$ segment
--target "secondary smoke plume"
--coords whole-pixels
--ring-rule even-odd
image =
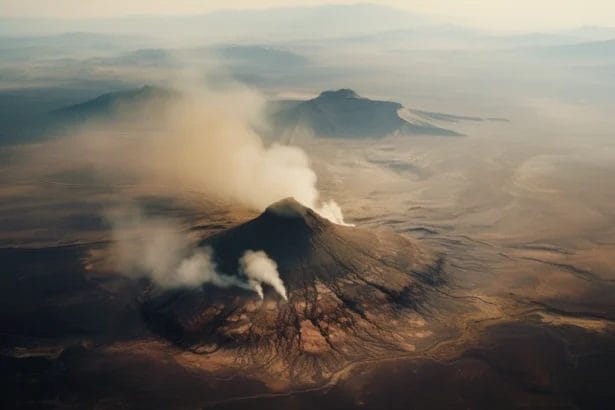
[[[247,284],[232,276],[218,273],[212,257],[211,249],[202,249],[194,247],[185,235],[181,233],[181,227],[177,221],[169,219],[147,217],[138,209],[134,207],[124,207],[108,212],[107,219],[111,223],[113,244],[111,254],[116,267],[120,272],[137,277],[143,276],[148,277],[157,285],[164,288],[185,287],[197,287],[205,283],[209,283],[219,287],[228,287],[235,286],[245,288],[250,288]]]
[[[284,300],[288,300],[286,289],[277,269],[277,264],[263,251],[257,251],[247,250],[239,260],[240,269],[242,273],[252,281],[259,283],[264,283],[270,285]],[[261,298],[263,297],[262,288],[260,288],[260,292],[256,292],[260,294]]]
[[[253,289],[253,286],[245,283],[233,276],[223,274],[216,271],[216,266],[213,260],[213,254],[211,248],[206,248],[202,250],[196,250],[188,257],[182,260],[176,271],[176,281],[183,286],[192,287],[197,287],[207,283],[218,287],[225,288],[234,286],[246,289]]]
[[[111,256],[119,272],[137,277],[148,277],[160,288],[197,288],[205,283],[223,288],[236,287],[256,292],[262,298],[264,297],[262,285],[264,283],[274,288],[283,299],[287,300],[286,290],[277,270],[277,264],[262,251],[247,251],[239,260],[240,271],[233,275],[218,272],[211,248],[200,248],[187,239],[186,235],[181,233],[181,225],[176,221],[169,219],[147,217],[137,207],[126,207],[116,209],[108,213],[107,218],[112,225],[113,243]]]

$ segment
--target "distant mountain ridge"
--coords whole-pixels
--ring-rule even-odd
[[[108,93],[103,94],[93,99],[56,110],[52,111],[53,115],[60,120],[78,121],[109,117],[115,115],[122,105],[129,107],[133,107],[144,102],[154,100],[164,101],[179,97],[179,93],[169,89],[161,87],[147,85],[140,88]]]
[[[81,92],[75,96],[69,95],[56,101],[52,99],[47,103],[40,93],[33,93],[22,96],[14,93],[0,93],[0,146],[13,144],[26,143],[59,136],[71,132],[71,128],[89,121],[122,120],[129,122],[133,120],[136,114],[154,117],[166,103],[180,97],[180,92],[167,88],[148,85],[138,88],[105,93],[82,102],[73,103],[87,97]],[[33,106],[33,110],[19,109],[35,98],[42,101],[38,104]],[[158,109],[155,113],[152,108]]]
[[[536,56],[548,58],[571,60],[610,62],[615,61],[615,39],[608,39],[610,40],[595,41],[572,44],[551,46],[552,47],[536,47],[528,49],[529,52]]]
[[[220,44],[213,46],[206,46],[182,49],[152,48],[142,48],[118,55],[89,60],[94,63],[106,65],[168,66],[181,66],[182,62],[189,61],[206,61],[214,57],[218,58],[222,64],[227,65],[232,68],[242,67],[246,66],[271,69],[278,66],[285,67],[293,67],[310,62],[308,58],[282,47],[277,47],[258,44],[231,44]]]
[[[0,35],[30,35],[22,26],[36,24],[43,33],[56,34],[66,32],[81,32],[92,31],[98,33],[118,32],[142,35],[161,35],[160,27],[165,27],[165,32],[189,36],[199,34],[215,39],[251,38],[258,36],[262,39],[272,39],[284,34],[288,38],[303,38],[315,35],[326,37],[352,35],[385,30],[407,28],[423,22],[424,18],[404,11],[383,5],[364,3],[356,4],[332,4],[305,6],[267,7],[243,9],[223,9],[204,14],[168,16],[156,15],[127,16],[120,18],[51,19],[39,18],[0,18]]]
[[[275,139],[306,135],[322,138],[339,138],[356,139],[379,138],[396,135],[461,136],[459,132],[433,124],[435,123],[452,125],[462,122],[497,121],[507,121],[500,118],[485,118],[424,111],[407,108],[398,102],[369,99],[361,96],[352,89],[325,90],[316,97],[308,100],[285,100],[269,101],[265,113],[267,126],[256,130],[264,136]],[[147,85],[135,89],[106,93],[87,101],[51,111],[53,129],[59,129],[90,120],[102,120],[130,114],[135,109],[145,109],[144,115],[155,115],[148,112],[149,103],[159,108],[159,103],[165,103],[181,97],[181,93],[169,88]]]

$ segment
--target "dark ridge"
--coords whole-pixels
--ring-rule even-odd
[[[273,222],[275,223],[286,223],[284,220],[296,219],[300,221],[312,230],[317,229],[324,229],[325,226],[333,224],[313,210],[303,205],[293,198],[289,197],[276,202],[268,207],[260,217],[264,220],[270,220],[275,221],[279,219],[283,221]]]
[[[160,87],[147,85],[140,88],[103,94],[91,100],[52,111],[53,115],[66,120],[86,120],[92,118],[111,116],[115,114],[120,104],[125,104],[130,107],[136,106],[150,100],[157,99],[162,101],[174,98],[178,95],[175,91]]]
[[[315,252],[314,248],[320,248],[321,239],[327,231],[334,237],[334,225],[292,198],[286,198],[271,205],[258,217],[246,223],[211,236],[202,242],[202,246],[210,246],[214,248],[216,260],[220,269],[230,274],[235,274],[238,270],[238,260],[246,250],[263,250],[278,263],[282,275],[296,268],[298,264],[306,263]]]
[[[357,99],[361,98],[354,90],[350,89],[340,89],[336,90],[330,90],[321,92],[317,99],[325,99],[329,98],[330,99],[353,98]]]
[[[419,261],[419,255],[426,255],[417,244],[403,236],[392,233],[383,234],[357,228],[337,225],[320,216],[314,211],[302,205],[293,198],[286,198],[271,205],[258,217],[245,223],[215,234],[201,241],[201,246],[212,247],[219,270],[227,274],[239,274],[238,261],[246,250],[263,251],[277,262],[280,275],[290,292],[318,281],[325,283],[333,283],[345,276],[371,270],[376,266],[382,265],[383,269],[391,269],[401,276],[410,275],[420,281],[431,282],[424,276],[411,274],[415,271],[415,263],[436,262],[430,258]]]
[[[431,135],[450,136],[461,135],[454,131],[441,128],[424,121],[408,121],[399,116],[398,111],[404,107],[400,103],[389,101],[372,100],[361,96],[351,89],[325,90],[318,97],[305,101],[277,101],[270,106],[272,129],[265,132],[278,137],[302,130],[306,130],[318,137],[329,138],[380,138],[392,135]]]

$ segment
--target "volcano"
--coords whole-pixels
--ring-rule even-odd
[[[412,352],[430,333],[427,315],[430,293],[444,281],[442,258],[413,239],[385,230],[367,230],[333,224],[289,197],[271,205],[259,217],[204,239],[200,245],[213,248],[219,271],[239,275],[238,259],[248,250],[264,251],[277,263],[279,273],[288,293],[288,302],[272,289],[265,289],[264,300],[249,290],[237,288],[222,289],[207,285],[197,290],[180,290],[151,294],[143,303],[142,313],[152,329],[178,345],[202,356],[204,366],[215,372],[238,367],[269,382],[283,380],[288,384],[312,383],[325,380],[350,362],[402,352]]]
[[[442,128],[429,123],[424,117],[416,116],[400,115],[400,113],[409,111],[401,104],[393,101],[372,100],[361,96],[351,89],[325,90],[315,98],[302,101],[278,101],[270,103],[268,108],[272,129],[264,132],[274,137],[291,137],[297,132],[307,132],[321,138],[348,138],[352,139],[371,138],[381,138],[392,135],[420,135],[443,136],[459,136],[460,134],[452,130]]]

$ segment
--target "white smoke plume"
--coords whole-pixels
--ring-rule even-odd
[[[146,217],[137,207],[124,207],[108,212],[107,219],[112,225],[113,242],[111,254],[117,269],[124,274],[135,277],[148,277],[160,288],[197,288],[207,283],[222,288],[236,287],[256,292],[262,300],[264,298],[262,283],[273,287],[283,299],[287,300],[286,290],[277,270],[277,264],[262,251],[246,251],[239,261],[240,272],[234,276],[219,272],[213,257],[212,248],[200,248],[191,243],[181,231],[181,225],[176,221],[169,219]]]
[[[248,282],[252,290],[253,290],[258,294],[261,299],[264,299],[264,292],[261,283],[257,281],[253,280],[249,280]]]
[[[345,223],[342,210],[340,206],[333,200],[323,202],[318,208],[313,208],[318,214],[335,223],[346,226],[355,226],[352,224]]]
[[[257,292],[263,298],[261,283],[269,284],[283,299],[287,301],[287,292],[283,282],[279,275],[276,262],[271,259],[264,251],[257,251],[247,250],[239,260],[240,269],[242,273],[252,281],[259,284],[260,293],[257,289]]]
[[[219,273],[213,260],[211,248],[196,248],[181,231],[181,225],[176,221],[170,219],[146,217],[137,207],[123,207],[108,212],[107,219],[111,223],[113,244],[111,251],[112,260],[117,270],[130,276],[139,277],[148,277],[158,286],[164,288],[176,288],[181,287],[194,288],[206,283],[225,288],[234,286],[246,289],[253,289],[250,285],[240,280],[236,277]]]
[[[245,283],[236,277],[217,272],[215,264],[213,260],[213,254],[211,248],[206,248],[197,250],[187,258],[183,259],[176,270],[176,279],[182,286],[193,287],[197,287],[207,283],[221,288],[238,287],[245,289],[254,289],[250,283]]]

